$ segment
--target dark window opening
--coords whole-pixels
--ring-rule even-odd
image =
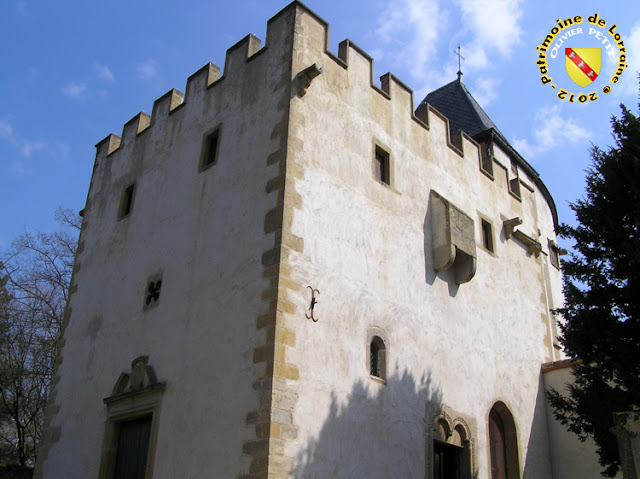
[[[460,448],[452,445],[442,443],[438,441],[434,441],[434,479],[458,479],[458,455]]]
[[[493,236],[491,224],[482,218],[481,222],[482,234],[482,239],[484,248],[493,253],[494,249]]]
[[[378,377],[380,376],[379,365],[378,360],[379,362],[379,349],[378,345],[373,341],[370,346],[370,375]]]
[[[130,184],[125,190],[121,198],[119,213],[118,218],[122,218],[130,214],[132,208],[134,192],[134,184]]]
[[[381,147],[376,146],[375,151],[375,176],[377,180],[381,182],[390,185],[390,158],[389,153],[380,148]]]
[[[511,193],[519,199],[521,198],[520,183],[519,178],[514,178],[509,181],[509,189]]]
[[[508,180],[508,184],[509,190],[517,199],[521,199],[521,193],[519,176],[517,167],[513,163],[511,166],[511,170],[513,178]]]
[[[549,242],[549,255],[551,264],[557,269],[560,269],[560,248],[555,244],[550,241]]]
[[[371,340],[370,347],[370,375],[382,379],[386,379],[386,363],[385,352],[386,354],[384,343],[380,337],[376,336]]]
[[[481,144],[481,169],[486,173],[493,178],[493,158],[492,147],[491,143],[488,142]]]
[[[204,154],[201,165],[201,169],[205,169],[212,165],[216,162],[218,153],[219,135],[219,128],[215,131],[207,136],[205,145]]]
[[[151,432],[151,416],[141,418],[119,423],[118,440],[114,478],[121,479],[145,479]]]
[[[491,479],[507,479],[506,470],[507,472],[506,450],[505,435],[503,423],[501,418],[497,411],[492,410],[489,419],[489,430],[491,465]]]

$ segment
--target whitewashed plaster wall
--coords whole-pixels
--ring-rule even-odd
[[[267,47],[247,60],[247,53],[255,44],[248,38],[228,51],[223,78],[207,88],[207,69],[190,79],[184,103],[170,111],[171,94],[155,103],[150,127],[136,136],[137,123],[125,129],[120,147],[107,156],[108,142],[100,144],[86,207],[75,283],[79,287],[70,300],[71,315],[64,336],[58,382],[54,390],[50,431],[52,440],[41,466],[45,478],[97,478],[107,415],[105,403],[121,372],[129,372],[132,359],[147,354],[160,382],[167,382],[161,405],[153,478],[235,477],[248,469],[248,458],[242,453],[242,443],[255,437],[253,427],[246,425],[246,415],[257,407],[258,397],[251,385],[264,367],[253,364],[253,349],[264,342],[264,332],[256,329],[256,318],[266,309],[260,294],[269,281],[263,277],[262,253],[274,245],[273,235],[264,235],[264,214],[275,206],[276,198],[265,191],[266,180],[277,175],[278,165],[267,165],[267,156],[281,146],[281,137],[273,133],[287,122],[292,28],[290,20],[278,16],[268,28]],[[199,173],[199,165],[205,135],[220,125],[218,163]],[[143,307],[148,278],[162,272],[162,287],[158,305],[144,311]],[[135,181],[132,214],[118,221],[118,208],[124,189]]]
[[[548,417],[548,423],[553,472],[553,477],[562,478],[577,477],[587,479],[600,479],[603,468],[598,464],[595,443],[590,439],[584,442],[580,441],[577,436],[556,420],[553,414],[553,410],[549,406]],[[545,388],[552,388],[561,393],[566,394],[566,385],[574,381],[571,371],[570,364],[561,364],[557,366],[550,365],[543,374]],[[615,478],[622,479],[622,473],[618,473]]]
[[[446,123],[431,112],[428,129],[411,118],[413,106],[408,90],[391,78],[389,98],[371,86],[371,61],[354,47],[347,48],[346,65],[325,52],[325,27],[308,14],[302,16],[294,74],[315,62],[324,72],[313,81],[305,96],[292,99],[292,126],[301,146],[289,159],[302,167],[305,178],[296,181],[296,190],[302,197],[302,206],[294,215],[291,233],[304,238],[304,252],[290,256],[294,280],[320,290],[316,324],[300,314],[284,316],[288,327],[296,330],[297,343],[288,359],[300,368],[299,401],[293,418],[300,431],[297,444],[289,444],[289,453],[297,458],[294,477],[430,477],[430,460],[425,439],[432,425],[424,418],[427,401],[438,402],[473,419],[474,456],[478,477],[489,477],[487,430],[488,415],[496,400],[506,403],[516,422],[520,467],[526,477],[552,477],[549,458],[546,415],[540,375],[540,364],[553,358],[549,327],[547,290],[559,303],[559,271],[545,267],[547,255],[533,256],[514,239],[506,240],[502,227],[503,220],[521,216],[523,230],[546,246],[546,238],[555,239],[551,210],[531,179],[523,178],[534,191],[522,188],[522,202],[509,195],[505,177],[492,181],[479,171],[478,147],[467,138],[463,139],[463,158],[447,145]],[[435,275],[432,267],[429,192],[434,189],[475,220],[476,242],[481,245],[479,213],[492,221],[496,240],[495,254],[477,248],[477,273],[469,283],[457,286],[450,270]],[[387,340],[388,374],[386,385],[370,377],[366,358],[368,330],[383,330]],[[391,154],[392,171],[390,187],[373,179],[373,154],[376,143]],[[303,295],[291,299],[305,312],[310,297]]]

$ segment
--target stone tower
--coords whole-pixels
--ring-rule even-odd
[[[373,84],[373,59],[347,39],[335,55],[328,50],[328,24],[297,0],[268,21],[265,46],[251,34],[228,50],[223,71],[210,63],[188,78],[184,95],[174,89],[155,101],[151,116],[141,113],[126,123],[120,137],[112,134],[98,143],[47,419],[47,429],[36,473],[37,477],[256,478],[312,477],[333,478],[419,478],[456,473],[459,478],[490,477],[491,469],[502,468],[505,477],[553,477],[540,365],[559,359],[552,310],[561,304],[559,261],[554,231],[557,221],[554,203],[534,169],[513,149],[459,79],[437,91],[414,111],[413,91],[389,73]]]

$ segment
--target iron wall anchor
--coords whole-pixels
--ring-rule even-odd
[[[319,302],[316,299],[316,294],[320,294],[319,290],[315,289],[310,286],[307,287],[311,290],[312,296],[310,306],[308,310],[312,313],[310,315],[305,313],[305,315],[307,319],[311,319],[312,321],[317,322],[319,318],[315,317],[314,316],[314,309],[315,305]]]

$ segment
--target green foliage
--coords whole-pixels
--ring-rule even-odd
[[[567,397],[553,390],[548,396],[557,418],[583,440],[590,436],[595,440],[604,476],[613,477],[620,466],[616,437],[610,432],[614,413],[629,410],[635,405],[640,405],[640,120],[622,105],[622,115],[611,120],[616,145],[605,151],[593,146],[591,153],[592,165],[587,172],[585,197],[570,205],[576,216],[577,226],[562,225],[560,235],[574,241],[574,250],[569,260],[563,263],[565,306],[559,311],[566,322],[561,326],[563,347],[568,354],[579,361],[573,369],[575,382],[569,386]]]

